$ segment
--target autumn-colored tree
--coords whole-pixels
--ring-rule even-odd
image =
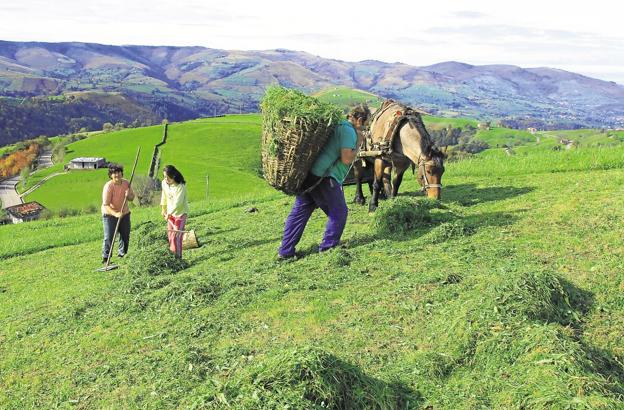
[[[40,147],[38,143],[33,143],[25,149],[14,152],[3,158],[0,158],[0,177],[10,177],[19,174],[21,170],[30,167],[39,154]]]

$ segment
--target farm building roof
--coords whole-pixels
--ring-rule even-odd
[[[80,157],[70,160],[70,162],[97,162],[105,160],[103,159],[105,158],[97,157]]]
[[[13,216],[17,218],[23,218],[35,215],[45,209],[41,204],[35,201],[25,203],[16,205],[5,208],[6,212]]]

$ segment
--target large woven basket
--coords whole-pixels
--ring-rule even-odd
[[[280,122],[270,125],[264,124],[262,136],[262,160],[264,177],[270,185],[287,194],[294,195],[300,193],[301,187],[307,175],[315,160],[333,131],[336,124],[320,121],[313,121],[303,118],[283,118]]]

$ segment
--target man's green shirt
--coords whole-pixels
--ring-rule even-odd
[[[311,173],[319,177],[324,177],[329,176],[333,178],[338,182],[342,184],[349,170],[349,166],[345,164],[341,161],[341,149],[356,149],[357,139],[357,135],[355,129],[351,123],[343,119],[336,127],[333,133],[330,137],[319,155],[313,164],[311,169]]]

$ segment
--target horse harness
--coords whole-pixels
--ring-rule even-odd
[[[422,154],[418,159],[418,165],[419,169],[422,169],[422,177],[423,181],[422,192],[426,192],[428,189],[433,188],[437,188],[441,189],[443,188],[442,184],[433,184],[429,183],[425,166],[427,162],[426,158],[422,157]]]
[[[381,156],[384,161],[392,162],[392,144],[401,126],[405,122],[409,122],[412,127],[416,128],[421,135],[426,135],[421,116],[424,112],[405,106],[390,99],[385,101],[382,106],[374,115],[371,121],[368,133],[364,139],[362,150],[358,153],[358,157],[364,162],[364,158]],[[380,139],[373,141],[372,136],[372,131],[377,122],[385,114],[391,109],[396,110],[386,122],[384,133]],[[423,191],[433,188],[442,188],[442,184],[435,184],[429,183],[425,166],[428,160],[420,154],[417,165],[420,171],[422,169]]]
[[[393,151],[392,146],[393,141],[399,130],[403,122],[407,121],[421,133],[424,131],[420,125],[422,123],[421,114],[422,112],[398,103],[391,99],[385,101],[382,106],[373,116],[368,134],[365,138],[363,150],[357,154],[360,158],[381,156],[384,160],[391,161],[391,155]],[[372,130],[381,117],[388,112],[392,108],[396,109],[394,113],[386,122],[382,137],[376,140],[372,140]]]

